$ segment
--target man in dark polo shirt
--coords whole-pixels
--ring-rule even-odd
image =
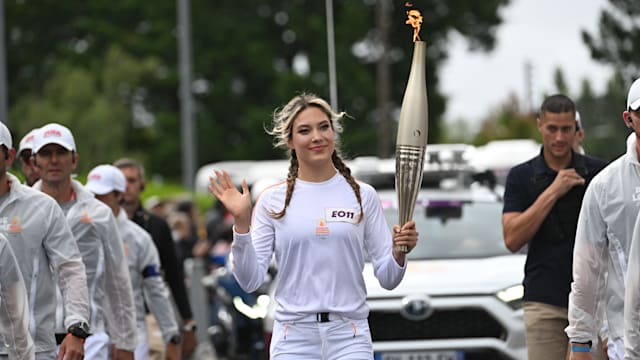
[[[540,109],[537,125],[542,137],[543,145],[540,155],[512,168],[507,177],[502,221],[505,244],[512,252],[516,252],[528,243],[528,253],[525,267],[524,292],[524,321],[529,360],[544,360],[565,359],[568,343],[564,329],[568,324],[567,308],[572,276],[572,256],[579,211],[585,190],[591,179],[606,165],[605,161],[575,153],[572,148],[576,134],[576,108],[572,100],[563,95],[554,95],[545,99]]]

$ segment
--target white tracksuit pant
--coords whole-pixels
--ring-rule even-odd
[[[373,359],[372,342],[367,319],[355,320],[339,317],[333,318],[330,313],[328,322],[317,322],[314,315],[301,321],[286,323],[275,321],[272,336],[270,351],[270,357],[274,360],[296,360],[304,358],[310,360],[335,360],[339,359],[368,360]]]

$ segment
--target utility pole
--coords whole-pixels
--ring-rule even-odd
[[[4,0],[0,0],[0,121],[4,123],[8,126],[9,125],[8,112],[8,101],[7,78],[6,73],[7,69],[6,60],[5,27],[4,6]]]
[[[391,104],[390,99],[391,79],[388,55],[389,42],[388,38],[390,25],[388,0],[377,0],[375,8],[376,20],[376,25],[378,32],[377,42],[383,50],[376,64],[376,94],[378,109],[377,113],[378,123],[378,157],[385,158],[392,156],[392,145],[391,141],[393,131],[391,115]]]
[[[194,187],[195,168],[197,163],[195,150],[197,147],[196,140],[194,136],[194,108],[191,88],[192,80],[192,56],[190,25],[190,0],[177,0],[178,26],[178,43],[179,51],[178,55],[179,67],[180,87],[179,91],[181,128],[182,154],[182,181],[185,188],[192,190]]]
[[[534,113],[533,105],[532,75],[533,67],[530,61],[526,60],[524,64],[524,69],[525,91],[525,103],[526,109],[525,109],[527,113]]]
[[[337,81],[336,69],[335,50],[334,20],[333,17],[333,0],[325,0],[326,10],[326,20],[327,36],[328,58],[329,77],[330,89],[330,103],[334,111],[338,111]]]

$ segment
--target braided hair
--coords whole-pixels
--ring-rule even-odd
[[[336,136],[336,148],[332,155],[332,161],[334,166],[347,181],[352,188],[358,201],[360,208],[360,214],[359,221],[361,221],[364,215],[360,190],[360,186],[351,174],[351,171],[342,159],[337,149],[339,134],[343,131],[340,121],[345,116],[345,112],[337,113],[333,112],[329,104],[324,100],[313,94],[303,93],[294,97],[283,107],[275,111],[273,117],[273,123],[271,129],[266,130],[268,134],[274,136],[274,147],[282,147],[288,150],[290,157],[290,164],[286,181],[287,187],[284,208],[278,212],[273,211],[270,215],[279,220],[286,214],[286,210],[290,203],[295,185],[295,181],[298,176],[299,164],[295,150],[288,148],[289,141],[292,139],[292,130],[294,121],[301,112],[309,107],[315,107],[319,109],[329,117],[331,126]]]

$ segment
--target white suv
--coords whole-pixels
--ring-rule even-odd
[[[413,218],[416,222],[420,238],[417,246],[408,256],[410,260],[403,281],[392,292],[381,288],[373,273],[371,264],[367,264],[364,272],[370,309],[369,321],[376,360],[473,360],[526,359],[526,353],[522,307],[522,284],[526,255],[510,254],[503,243],[501,220],[502,205],[499,195],[482,186],[472,185],[449,189],[422,189],[419,193]],[[378,190],[389,225],[397,224],[397,193],[392,190]]]

